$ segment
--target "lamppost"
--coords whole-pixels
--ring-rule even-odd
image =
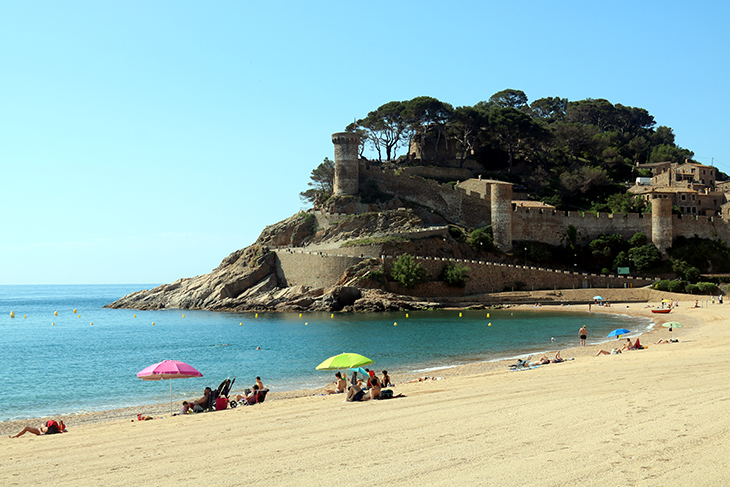
[[[525,262],[524,267],[526,267],[527,252],[527,248],[525,246],[524,250],[525,254],[524,252],[524,256]]]

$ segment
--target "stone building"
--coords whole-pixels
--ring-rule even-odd
[[[722,206],[729,200],[725,192],[729,189],[727,183],[716,183],[717,171],[715,167],[694,163],[686,162],[681,164],[670,162],[659,162],[661,163],[641,164],[636,167],[652,169],[653,175],[649,186],[637,184],[627,191],[643,197],[648,201],[652,200],[657,192],[667,195],[671,195],[672,204],[678,207],[683,214],[692,215],[717,216],[721,214]]]

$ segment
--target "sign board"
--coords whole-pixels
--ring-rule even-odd
[[[630,274],[630,268],[628,267],[618,267],[617,270],[617,274],[622,275],[626,275]]]

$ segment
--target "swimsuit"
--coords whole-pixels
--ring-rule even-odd
[[[587,337],[587,335],[580,335],[580,339],[583,340],[585,340]]]

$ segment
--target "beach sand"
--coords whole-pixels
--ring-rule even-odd
[[[408,384],[402,376],[393,390],[406,398],[345,404],[343,395],[311,395],[318,391],[290,394],[289,398],[217,412],[139,422],[133,419],[140,407],[67,420],[70,433],[38,437],[28,434],[18,439],[0,438],[0,485],[8,486],[32,483],[55,485],[159,485],[242,484],[253,482],[259,485],[363,485],[389,483],[395,485],[529,485],[646,486],[729,485],[730,415],[730,364],[730,305],[690,309],[695,300],[685,301],[669,315],[654,315],[642,304],[592,310],[654,317],[658,322],[676,320],[686,325],[673,333],[680,343],[653,345],[659,338],[669,338],[669,332],[660,326],[640,339],[649,349],[596,358],[597,349],[610,349],[611,343],[563,351],[561,356],[575,360],[517,372],[509,371],[507,362],[473,364],[436,373],[444,379]],[[587,314],[587,306],[573,306],[564,310]],[[3,423],[3,429],[17,431],[16,424]]]

